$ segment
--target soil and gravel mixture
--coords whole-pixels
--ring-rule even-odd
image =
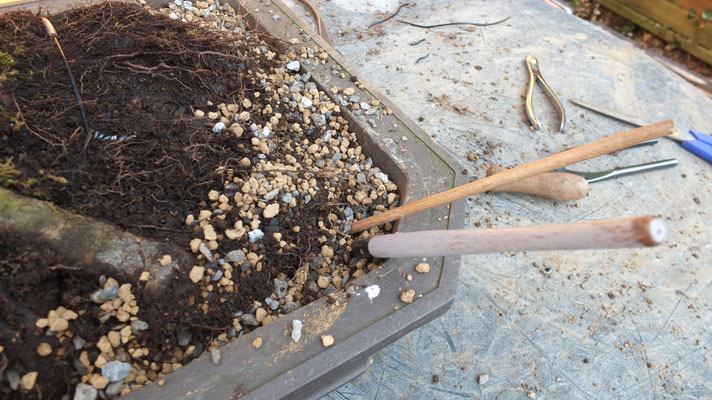
[[[157,296],[141,289],[152,279],[147,270],[134,277],[70,262],[28,237],[0,237],[0,377],[0,398],[58,399],[67,395],[82,399],[113,398],[154,382],[161,386],[162,377],[208,350],[219,359],[219,346],[335,290],[379,265],[378,261],[350,257],[351,237],[341,232],[345,223],[398,205],[397,187],[364,154],[340,109],[389,112],[376,102],[366,103],[353,97],[353,88],[329,88],[338,105],[317,87],[299,63],[327,63],[325,50],[311,47],[288,52],[286,44],[249,30],[232,8],[216,1],[177,1],[160,10],[151,12],[144,4],[103,3],[51,17],[83,98],[90,131],[88,136],[65,67],[54,42],[48,37],[39,15],[15,11],[0,16],[0,186],[109,223],[146,238],[173,243],[194,254],[194,265],[186,265],[168,290]],[[359,237],[380,233],[374,228]],[[167,254],[160,264],[171,264]]]

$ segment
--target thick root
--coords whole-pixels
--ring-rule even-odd
[[[137,278],[142,271],[150,272],[150,278],[145,288],[155,294],[168,287],[170,280],[174,278],[179,268],[187,268],[191,263],[191,257],[182,249],[168,244],[155,242],[123,231],[109,224],[62,210],[50,203],[19,195],[11,191],[0,188],[0,238],[13,236],[32,237],[36,242],[50,247],[67,260],[81,265],[107,268],[125,276]],[[166,255],[171,255],[171,262],[163,266],[160,261]]]

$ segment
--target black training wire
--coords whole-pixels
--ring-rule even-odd
[[[371,24],[366,28],[369,29],[374,26],[380,24],[389,20],[396,16],[400,11],[403,7],[408,5],[411,3],[405,3],[400,5],[396,11],[391,15],[384,19],[375,22]]]
[[[69,64],[58,39],[56,31],[49,20],[42,18],[45,24],[49,35],[53,37],[67,70],[70,81],[77,101],[79,106],[81,115],[84,125],[84,127],[87,137],[85,144],[82,151],[82,158],[86,157],[86,152],[89,145],[92,140],[92,136],[90,130],[83,103]]]
[[[509,16],[501,20],[490,23],[482,23],[460,22],[444,23],[440,24],[430,25],[422,25],[407,21],[399,20],[395,20],[397,22],[420,28],[433,28],[446,26],[457,25],[485,26],[490,26],[499,24],[504,22],[511,18]]]

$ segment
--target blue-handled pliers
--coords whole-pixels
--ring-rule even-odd
[[[712,136],[693,130],[688,131],[690,132],[676,132],[675,134],[667,136],[669,138],[682,143],[682,147],[712,164]]]
[[[666,137],[682,143],[682,147],[712,164],[712,136],[693,130],[686,133],[676,129],[674,133]],[[629,123],[636,126],[640,126],[651,125],[646,121],[636,117],[623,114],[609,108],[578,99],[570,99],[571,102],[580,106],[621,121]]]

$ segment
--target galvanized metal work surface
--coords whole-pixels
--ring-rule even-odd
[[[651,249],[503,254],[464,257],[455,305],[448,313],[376,354],[366,373],[324,397],[330,399],[564,398],[568,399],[621,398],[712,398],[710,350],[712,339],[712,284],[709,211],[712,204],[712,167],[665,138],[655,146],[626,150],[576,165],[574,169],[599,170],[676,157],[681,161],[678,167],[593,184],[586,199],[566,203],[512,194],[480,195],[469,199],[468,228],[517,226],[653,214],[663,215],[672,229],[668,244]],[[392,13],[399,4],[396,0],[326,0],[318,3],[335,45],[367,79],[383,89],[410,116],[472,171],[492,163],[513,167],[630,127],[574,106],[566,99],[578,97],[654,121],[673,117],[679,128],[712,131],[712,101],[624,40],[537,0],[423,1],[402,9],[398,18],[423,24],[457,21],[490,22],[511,15],[511,20],[497,26],[420,29],[392,21],[379,25],[382,35],[365,27],[380,19],[377,12]],[[544,77],[557,93],[567,111],[566,132],[557,133],[555,112],[539,88],[535,90],[535,110],[545,127],[540,131],[529,131],[523,108],[527,77],[523,60],[528,53],[537,56]],[[314,21],[301,4],[294,0],[287,3],[308,21]]]

